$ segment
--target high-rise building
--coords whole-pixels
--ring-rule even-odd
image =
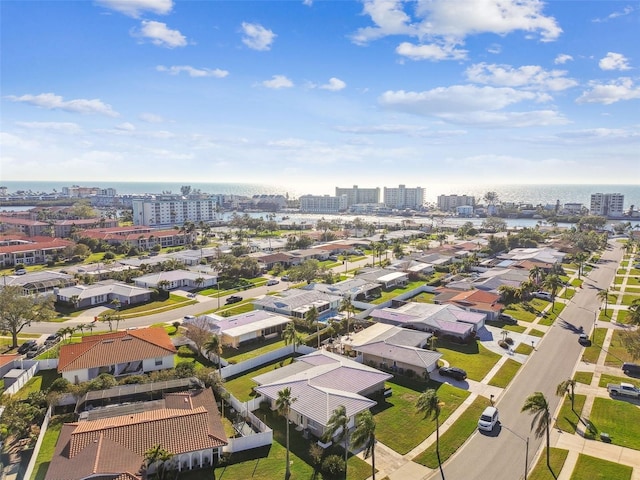
[[[335,192],[335,197],[340,197],[344,195],[347,197],[347,208],[353,205],[360,204],[377,204],[380,200],[380,187],[372,188],[359,188],[356,184],[351,188],[344,188],[336,187]]]
[[[299,198],[300,204],[300,211],[306,213],[338,213],[347,209],[347,199],[346,195],[338,196],[333,196],[325,195],[321,196],[317,195],[304,195]]]
[[[185,198],[180,195],[159,195],[152,197],[132,200],[134,225],[161,226],[169,226],[182,225],[189,220],[196,223],[202,222],[216,221],[222,197],[215,195],[205,197],[201,196],[194,198],[189,197]]]
[[[388,207],[396,209],[422,209],[424,202],[424,189],[420,187],[412,188],[406,188],[405,185],[399,185],[399,188],[390,188],[384,187],[384,194],[383,203]]]
[[[457,207],[464,206],[475,206],[475,197],[466,195],[461,195],[453,194],[451,195],[439,195],[437,198],[437,206],[440,211],[445,212],[454,211]]]
[[[619,193],[596,193],[591,195],[590,210],[590,215],[597,215],[609,217],[618,217],[624,215],[624,195]]]

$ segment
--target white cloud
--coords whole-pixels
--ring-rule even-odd
[[[554,60],[554,64],[564,64],[568,62],[569,61],[573,61],[573,57],[571,55],[565,54],[559,54]]]
[[[312,6],[313,4],[313,0],[303,0],[303,5],[308,6]]]
[[[156,14],[164,15],[170,13],[173,7],[173,0],[96,0],[97,4],[102,6],[119,12],[134,18],[139,18],[140,14],[144,12],[150,12]]]
[[[185,72],[191,77],[211,77],[222,78],[226,77],[229,73],[228,71],[219,69],[197,68],[185,65],[183,66],[173,66],[167,67],[162,65],[156,66],[156,70],[162,72],[166,72],[172,75],[178,75],[183,72]]]
[[[548,71],[539,66],[531,65],[522,66],[517,69],[507,65],[501,65],[480,63],[470,66],[465,72],[467,77],[471,82],[500,86],[517,87],[540,90],[561,91],[578,85],[578,81],[566,77],[566,71],[558,70],[554,70]]]
[[[402,56],[404,56],[413,60],[431,60],[435,61],[444,60],[462,60],[466,58],[467,52],[468,51],[456,49],[451,45],[442,46],[435,44],[429,44],[415,45],[408,42],[402,42],[396,49],[396,53]]]
[[[259,24],[244,22],[243,21],[242,26],[243,35],[242,42],[250,48],[255,50],[262,51],[270,50],[272,43],[277,35],[270,30]]]
[[[600,23],[620,17],[625,16],[631,14],[634,10],[635,9],[631,6],[626,6],[622,11],[618,11],[612,13],[606,17],[602,18],[597,18],[593,19],[594,24],[595,23]]]
[[[632,79],[627,77],[622,77],[607,84],[599,84],[592,82],[590,90],[584,92],[576,101],[578,104],[587,103],[598,103],[608,105],[624,100],[640,99],[640,87],[634,86]]]
[[[130,122],[126,122],[116,126],[115,128],[119,130],[127,131],[131,132],[136,130],[136,127],[132,124]]]
[[[173,30],[167,27],[165,23],[154,21],[142,20],[139,32],[133,32],[134,36],[137,36],[149,39],[155,45],[169,48],[182,47],[187,45],[186,37],[181,34],[178,30]]]
[[[345,133],[350,133],[360,135],[403,135],[411,137],[427,137],[440,138],[464,135],[466,132],[462,130],[435,130],[429,127],[413,125],[399,124],[384,124],[380,125],[350,126],[338,126],[335,130]]]
[[[500,54],[502,51],[502,46],[498,44],[491,44],[487,49],[488,52],[492,54]]]
[[[333,77],[329,79],[328,83],[320,86],[319,88],[331,91],[337,91],[342,90],[346,87],[346,83],[343,81],[335,77]]]
[[[562,31],[553,17],[546,16],[542,13],[543,3],[537,0],[432,0],[418,3],[415,9],[415,19],[404,11],[405,3],[400,0],[365,0],[363,13],[370,16],[375,26],[360,28],[352,37],[352,41],[357,44],[364,44],[376,39],[391,35],[408,35],[421,39],[430,38],[432,42],[446,46],[458,45],[464,43],[465,38],[471,35],[491,33],[503,36],[518,31],[522,31],[539,34],[542,41],[555,41]]]
[[[294,86],[294,83],[284,75],[274,75],[271,80],[266,80],[262,82],[262,85],[268,88],[275,89],[286,88],[290,88]]]
[[[164,121],[163,117],[152,113],[143,113],[139,115],[139,119],[145,122],[150,123],[163,123]]]
[[[624,55],[617,53],[612,52],[608,52],[606,56],[599,61],[599,67],[603,70],[621,70],[619,71],[628,70],[631,68],[628,64],[628,59]]]
[[[22,102],[50,110],[61,110],[74,113],[89,114],[100,114],[112,117],[116,117],[120,115],[113,110],[111,106],[98,99],[79,99],[64,101],[63,97],[52,93],[45,93],[37,95],[32,95],[28,94],[20,96],[16,96],[10,95],[5,97],[15,102]]]
[[[67,134],[76,134],[81,133],[82,130],[78,124],[70,122],[16,122],[16,125],[27,129],[38,130],[42,130],[50,132],[52,131]]]

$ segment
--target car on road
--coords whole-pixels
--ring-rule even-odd
[[[441,367],[438,372],[442,376],[449,377],[461,381],[465,380],[467,377],[467,372],[461,368],[455,367]]]
[[[499,414],[498,409],[492,406],[487,406],[481,415],[478,421],[478,429],[486,431],[492,431],[496,425],[499,421]]]
[[[18,354],[25,354],[35,346],[37,346],[37,344],[36,340],[29,340],[20,345],[20,346],[17,351]]]
[[[24,275],[28,272],[24,269],[18,269],[13,273],[16,275]]]
[[[183,318],[183,320],[188,320],[186,321],[193,320],[196,318],[194,315],[193,315],[185,315]]]
[[[591,342],[587,334],[583,333],[580,333],[578,337],[578,341],[581,345],[586,346],[590,346],[591,344]]]
[[[506,324],[513,325],[517,325],[517,320],[513,317],[512,316],[507,314],[501,313],[498,318],[500,321]]]
[[[266,284],[267,286],[271,286],[279,284],[279,280],[275,279],[269,279]]]
[[[622,371],[627,375],[632,376],[636,376],[640,375],[640,364],[637,364],[626,362],[622,364]]]
[[[242,301],[242,297],[240,296],[232,295],[226,299],[226,304],[233,304]]]

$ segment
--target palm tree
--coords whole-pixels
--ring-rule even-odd
[[[216,354],[216,359],[218,366],[219,374],[221,369],[221,355],[223,351],[221,341],[219,336],[214,334],[210,338],[204,345],[205,351],[207,354],[212,353]]]
[[[353,312],[354,308],[351,299],[349,295],[346,295],[341,302],[340,309],[347,312],[347,336],[349,335],[349,331],[350,329],[349,325],[350,317]]]
[[[347,477],[347,470],[348,448],[349,437],[348,432],[349,428],[348,424],[350,419],[347,415],[346,408],[343,404],[334,409],[328,421],[323,437],[323,441],[327,442],[334,438],[338,443],[344,440],[345,460],[345,480]]]
[[[640,299],[635,299],[629,307],[628,310],[627,320],[634,325],[640,325]]]
[[[173,455],[159,444],[158,443],[144,453],[144,462],[145,471],[158,462],[160,462],[157,466],[155,473],[153,477],[159,480],[163,480],[171,466],[166,463],[173,458]]]
[[[574,392],[576,384],[576,381],[572,379],[567,379],[560,383],[557,387],[556,391],[556,395],[562,397],[566,393],[568,394],[571,402],[571,408],[575,413],[574,406],[574,396],[575,396]]]
[[[420,394],[416,403],[416,409],[424,415],[424,419],[430,417],[431,419],[436,421],[436,452],[440,471],[442,480],[445,478],[442,466],[439,448],[439,417],[443,403],[440,402],[435,389],[427,389],[424,393]]]
[[[539,266],[535,266],[530,270],[529,275],[529,279],[533,280],[536,284],[538,284],[542,275],[543,271],[543,269]]]
[[[287,387],[282,390],[278,391],[278,397],[276,400],[276,407],[280,415],[284,417],[286,424],[286,470],[285,479],[289,479],[291,475],[290,469],[289,452],[290,454],[289,441],[289,416],[292,404],[297,400],[291,397],[291,391],[290,387]]]
[[[608,301],[610,297],[610,293],[608,289],[601,289],[597,294],[598,299],[605,302],[605,316],[607,316]]]
[[[555,307],[555,303],[556,295],[558,291],[563,285],[562,279],[556,274],[552,274],[546,276],[543,283],[544,288],[548,289],[551,294],[552,298],[552,311]]]
[[[299,343],[298,341],[300,338],[296,330],[295,323],[292,321],[287,324],[282,333],[282,337],[285,344],[286,345],[292,344],[294,347],[294,353],[296,352],[296,348]]]
[[[583,252],[578,252],[574,257],[575,262],[578,264],[578,278],[580,279],[581,275],[583,272],[583,266],[584,262],[588,259],[588,255],[587,254]]]
[[[355,428],[352,433],[350,441],[354,448],[359,448],[364,447],[364,458],[372,457],[372,480],[375,480],[375,475],[376,471],[375,464],[375,447],[376,439],[375,435],[376,423],[373,416],[369,410],[364,410],[357,414],[355,420]]]
[[[305,314],[305,318],[309,327],[313,326],[314,322],[316,325],[317,333],[318,349],[320,349],[321,345],[319,327],[318,312],[315,306],[314,306]]]
[[[542,392],[535,392],[526,399],[521,411],[530,413],[534,416],[531,424],[531,428],[534,432],[535,436],[539,438],[546,434],[546,458],[547,466],[554,478],[557,478],[552,469],[550,463],[550,439],[549,432],[551,420],[552,420],[547,400]]]

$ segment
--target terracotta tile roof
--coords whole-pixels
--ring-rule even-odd
[[[176,349],[165,330],[160,327],[151,327],[146,329],[130,330],[99,335],[83,337],[81,343],[62,345],[60,349],[58,368],[58,372],[78,370],[110,365],[166,356],[171,353],[175,353]]]
[[[0,367],[1,367],[21,357],[21,355],[17,354],[3,354],[1,355],[0,356]]]
[[[51,249],[61,249],[76,244],[72,241],[64,240],[57,238],[48,237],[46,241],[42,241],[19,244],[20,245],[9,245],[0,247],[0,253],[9,253],[26,252]]]
[[[106,480],[137,480],[141,478],[139,471],[144,461],[144,453],[155,445],[159,444],[174,455],[200,450],[208,450],[225,446],[227,441],[212,391],[206,390],[168,394],[165,397],[165,408],[109,418],[65,424],[62,429],[55,451],[46,476],[46,480],[75,480],[87,478]]]

